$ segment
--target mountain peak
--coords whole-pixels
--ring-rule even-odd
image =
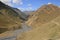
[[[3,8],[7,7],[7,5],[0,1],[0,8],[2,8],[5,7]]]
[[[48,22],[54,19],[58,16],[60,16],[60,8],[59,10],[58,6],[51,4],[47,5],[44,5],[41,7],[36,11],[32,14],[33,15],[29,17],[31,18],[27,21],[27,24],[32,26],[36,27],[36,25],[40,25]],[[33,22],[33,20],[34,20],[34,21]],[[39,24],[36,24],[37,23]]]
[[[9,8],[11,6],[9,6],[4,3],[0,1],[0,8]]]
[[[0,6],[5,5],[4,3],[0,1]]]
[[[51,10],[51,12],[56,10],[60,8],[59,7],[55,5],[50,3],[51,4],[44,5],[37,10],[39,12],[41,10],[47,11],[50,12]]]

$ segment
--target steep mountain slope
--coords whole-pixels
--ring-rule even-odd
[[[24,33],[17,37],[19,38],[16,39],[21,40],[60,40],[60,16],[57,17],[49,22],[42,25],[43,26],[38,26],[34,29],[29,31],[30,32],[26,32]]]
[[[46,24],[38,25],[38,22],[35,25],[34,27],[36,26],[36,28],[34,28],[33,30],[30,30],[29,32],[26,32],[20,35],[20,36],[18,36],[17,40],[60,40],[60,12],[57,12],[57,14],[56,15],[54,14],[53,16],[55,15],[56,17],[55,17],[48,22],[44,24]],[[56,16],[57,14],[59,14],[58,16]],[[51,13],[52,14],[52,13]],[[51,16],[50,17],[51,17]],[[48,20],[48,19],[47,19]],[[36,25],[37,25],[37,26]],[[33,27],[33,26],[32,26]]]
[[[60,16],[60,8],[59,8],[56,6],[52,4],[48,4],[50,5],[44,5],[35,12],[33,12],[31,16],[30,17],[30,18],[26,23],[31,26],[33,27],[37,27],[41,25],[50,21],[54,19],[58,16]]]
[[[21,22],[23,21],[23,19],[25,20],[25,18],[22,17],[23,14],[22,14],[23,13],[18,10],[16,11],[17,10],[1,2],[0,2],[0,33],[4,32],[4,31],[7,31],[7,30],[14,30],[17,29],[21,27]],[[18,13],[17,11],[19,11]],[[21,15],[20,15],[21,14]],[[21,19],[22,18],[22,19]]]

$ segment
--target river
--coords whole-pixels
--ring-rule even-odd
[[[9,36],[0,38],[0,40],[17,40],[17,36],[24,32],[26,32],[32,29],[32,27],[28,26],[24,23],[22,24],[22,28],[17,30],[13,31],[13,36]]]

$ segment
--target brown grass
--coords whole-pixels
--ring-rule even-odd
[[[59,24],[60,24],[60,21],[59,20],[60,20],[60,16],[56,18],[53,20],[45,24],[44,24],[42,26],[39,26],[37,25],[37,27],[36,28],[28,32],[26,32],[22,34],[20,36],[18,36],[18,40],[60,40],[60,25]],[[53,22],[53,21],[55,21]],[[59,19],[59,20],[58,19]]]

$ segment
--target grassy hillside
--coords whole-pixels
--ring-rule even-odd
[[[0,2],[0,6],[1,4],[0,9],[0,33],[10,30],[13,30],[21,28],[21,24],[23,20],[23,17],[21,20],[21,17],[18,12],[16,12],[13,8],[9,6],[4,4],[5,3]],[[21,11],[20,14],[22,13]],[[18,10],[17,9],[17,11],[18,11]]]
[[[41,26],[38,25],[37,28],[34,29],[29,31],[30,32],[26,32],[20,35],[20,37],[19,35],[17,39],[20,40],[60,40],[60,16],[57,17],[51,21],[45,24],[44,24]]]
[[[26,22],[29,26],[36,27],[37,27],[38,24],[39,26],[43,24],[47,23],[52,20],[59,16],[60,16],[60,8],[57,7],[57,6],[50,4],[52,5],[45,5],[43,6],[35,12],[34,11],[30,17],[30,19]]]
[[[22,33],[21,35],[17,37],[17,40],[60,40],[60,8],[56,7],[58,6],[52,5],[45,5],[43,6],[35,12],[34,11],[33,15],[30,16],[30,19],[26,22],[30,27],[31,25],[33,29],[27,32]]]

